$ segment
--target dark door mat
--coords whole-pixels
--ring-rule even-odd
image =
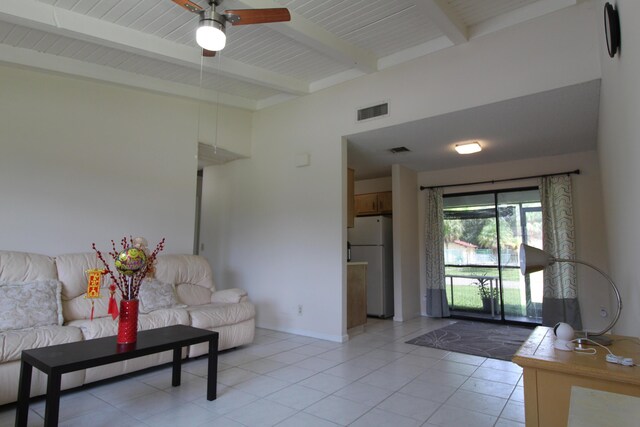
[[[432,331],[406,342],[406,343],[491,358],[510,361],[519,348],[532,332],[532,328],[471,321],[459,321],[455,323]]]

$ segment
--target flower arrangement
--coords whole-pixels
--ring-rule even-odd
[[[122,247],[120,251],[117,250],[115,241],[111,240],[113,250],[107,253],[112,258],[117,272],[117,276],[113,271],[100,250],[98,250],[94,242],[91,246],[96,253],[98,258],[104,266],[106,272],[113,282],[112,287],[115,285],[120,291],[123,300],[132,300],[137,299],[142,280],[146,277],[153,277],[155,270],[155,263],[157,255],[164,249],[165,238],[163,238],[158,244],[153,252],[149,253],[146,239],[141,237],[131,238],[123,237],[120,242]]]

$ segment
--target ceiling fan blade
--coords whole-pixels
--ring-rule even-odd
[[[248,9],[226,10],[225,15],[228,21],[235,25],[243,25],[278,22],[286,22],[291,20],[291,16],[287,8],[269,8],[265,9]]]
[[[171,0],[175,3],[187,10],[194,13],[199,13],[204,10],[204,9],[197,4],[189,0]]]
[[[202,49],[202,56],[207,57],[214,57],[216,55],[216,51],[209,51],[211,50]]]

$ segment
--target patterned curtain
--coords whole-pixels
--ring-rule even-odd
[[[445,287],[444,243],[443,190],[439,189],[428,189],[426,197],[425,239],[426,249],[426,312],[428,316],[435,317],[446,317],[450,316]]]
[[[556,258],[575,259],[575,243],[573,218],[571,177],[566,175],[541,178],[540,186],[543,221],[543,249]],[[547,267],[544,271],[543,305],[542,310],[543,325],[552,326],[559,322],[569,323],[575,330],[582,330],[582,325],[577,293],[575,264],[567,262],[559,262]]]

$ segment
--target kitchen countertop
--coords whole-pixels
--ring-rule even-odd
[[[350,265],[368,265],[368,262],[347,262],[348,267]]]

